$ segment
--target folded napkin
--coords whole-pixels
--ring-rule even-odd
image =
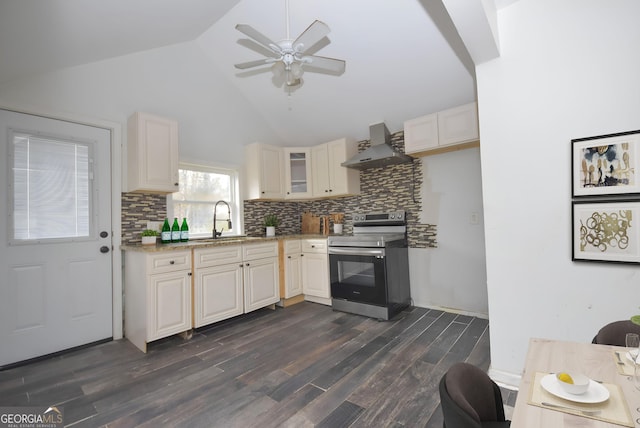
[[[628,358],[627,351],[619,351],[615,350],[617,351],[612,351],[612,357],[615,361],[618,372],[620,374],[628,376],[634,376],[634,366],[630,359]],[[625,364],[619,364],[619,361],[621,361]],[[620,359],[617,359],[619,355]]]
[[[610,394],[609,399],[601,403],[582,403],[565,400],[554,395],[548,392],[541,386],[540,380],[549,373],[536,372],[529,393],[528,404],[541,407],[547,409],[576,415],[632,428],[635,426],[622,392],[619,385],[603,383],[602,385],[607,388]],[[578,410],[600,410],[601,412],[596,415],[584,415]],[[541,405],[546,402],[568,407],[567,409],[561,408],[554,408]]]

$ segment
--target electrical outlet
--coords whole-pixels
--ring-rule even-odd
[[[148,221],[147,224],[147,229],[150,229],[155,230],[159,232],[161,232],[161,227],[162,229],[163,222],[159,221]]]

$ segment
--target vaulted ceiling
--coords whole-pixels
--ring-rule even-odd
[[[367,138],[369,124],[385,121],[392,132],[401,130],[404,120],[476,100],[474,63],[443,2],[439,0],[289,0],[290,35],[293,39],[317,19],[324,22],[332,29],[316,55],[345,59],[346,71],[341,76],[305,72],[302,85],[292,90],[274,85],[269,66],[243,71],[234,68],[234,64],[263,58],[260,48],[235,29],[236,23],[248,24],[275,41],[286,38],[286,0],[19,0],[0,0],[0,84],[19,78],[194,40],[218,71],[213,78],[223,78],[234,87],[281,137],[284,144],[294,145],[312,135],[319,141],[340,136]],[[515,0],[495,0],[497,9],[506,7]]]

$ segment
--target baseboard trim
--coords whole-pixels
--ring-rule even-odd
[[[490,366],[488,373],[491,379],[495,381],[498,385],[513,390],[518,391],[522,376],[518,374],[497,370],[491,367]]]

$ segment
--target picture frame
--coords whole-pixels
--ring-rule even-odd
[[[640,201],[634,200],[604,201],[574,201],[572,207],[572,250],[572,261],[592,261],[622,263],[640,263]]]
[[[636,195],[640,200],[640,181],[638,175],[640,171],[640,130],[570,140],[572,144],[572,198],[614,195],[621,196],[627,196]]]

